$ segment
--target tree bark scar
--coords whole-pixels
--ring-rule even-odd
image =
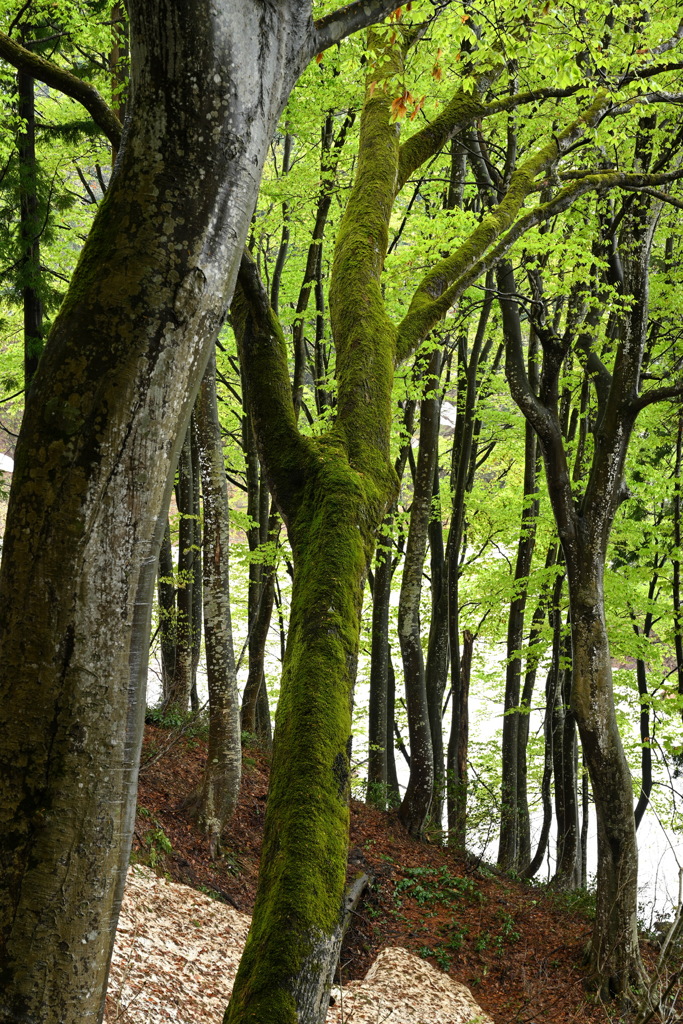
[[[347,789],[349,778],[348,762],[346,757],[343,753],[339,752],[336,756],[333,762],[333,774],[338,784],[338,794],[340,798],[345,795]]]
[[[174,309],[180,323],[190,319],[197,310],[206,286],[206,278],[202,270],[198,267],[193,267],[179,284],[175,294]]]

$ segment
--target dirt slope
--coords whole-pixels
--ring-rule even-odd
[[[567,900],[541,887],[525,885],[474,866],[441,847],[417,842],[409,838],[394,815],[382,813],[353,801],[349,874],[365,869],[375,880],[355,915],[342,952],[340,967],[342,983],[363,978],[384,947],[402,947],[470,988],[475,999],[497,1024],[590,1024],[609,1020],[604,1008],[591,1004],[583,985],[583,958],[590,934],[590,922],[582,912],[568,909]],[[169,747],[169,731],[148,725],[144,748],[133,856],[169,878],[189,885],[247,915],[253,904],[267,788],[267,758],[252,748],[244,754],[244,782],[238,811],[226,833],[224,856],[212,864],[201,839],[181,803],[198,781],[206,749],[201,739],[184,738]]]

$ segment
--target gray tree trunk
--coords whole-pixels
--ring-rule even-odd
[[[234,812],[239,795],[241,775],[241,743],[240,712],[231,621],[229,575],[229,530],[228,499],[220,424],[216,399],[215,357],[213,352],[204,375],[195,409],[199,454],[201,465],[204,519],[203,556],[203,594],[207,676],[209,695],[209,731],[207,760],[197,800],[198,819],[207,836],[212,858],[217,855],[223,828]]]

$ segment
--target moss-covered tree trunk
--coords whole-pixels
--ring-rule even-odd
[[[250,1021],[271,1024],[324,1021],[329,1003],[329,990],[340,944],[348,835],[349,757],[351,714],[363,589],[375,531],[380,525],[376,502],[367,492],[362,476],[350,465],[342,442],[330,438],[326,443],[304,453],[299,468],[302,486],[287,517],[294,562],[294,577],[289,630],[274,737],[272,776],[266,814],[266,826],[253,923],[224,1022]]]
[[[292,550],[294,572],[291,614],[275,730],[271,778],[258,889],[252,925],[224,1024],[290,1024],[323,1022],[340,943],[348,836],[349,750],[352,704],[364,584],[379,528],[396,491],[396,475],[389,458],[396,331],[384,312],[379,283],[388,237],[388,217],[394,192],[399,135],[388,119],[388,100],[380,98],[365,105],[356,183],[347,206],[337,243],[330,300],[339,380],[336,426],[318,440],[302,436],[298,430],[284,340],[253,262],[245,253],[233,312],[254,432],[271,491],[286,526]],[[374,185],[370,198],[359,182]]]

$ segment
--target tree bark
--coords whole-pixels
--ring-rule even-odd
[[[525,456],[523,505],[514,577],[515,594],[509,608],[507,638],[507,656],[502,745],[501,821],[498,860],[498,865],[505,870],[518,870],[526,865],[526,851],[522,850],[522,837],[528,829],[523,817],[529,818],[526,796],[526,777],[521,763],[526,754],[525,745],[520,743],[520,730],[526,733],[523,722],[529,714],[520,704],[522,663],[521,649],[523,642],[528,583],[535,545],[536,526],[539,509],[539,500],[536,485],[536,440],[531,424],[525,423]],[[535,361],[535,346],[530,346],[529,370]]]
[[[231,295],[269,141],[291,87],[312,55],[359,26],[381,18],[392,5],[370,1],[333,12],[313,27],[309,3],[282,2],[277,8],[252,1],[217,5],[201,0],[131,2],[131,112],[116,167],[27,397],[26,414],[17,447],[0,582],[0,1022],[34,1019],[44,1024],[84,1024],[101,1018],[109,962],[129,854],[142,728],[152,592],[175,462],[205,364]]]
[[[161,699],[164,703],[170,691],[171,681],[175,674],[176,646],[176,632],[175,628],[176,612],[176,590],[170,524],[167,515],[160,549],[158,569],[158,594],[161,674]]]
[[[175,658],[173,675],[169,680],[168,691],[165,695],[164,708],[182,715],[187,713],[192,686],[193,669],[193,598],[195,567],[194,473],[192,459],[191,428],[188,424],[179,458],[176,497],[179,519],[178,542],[179,546],[176,603],[175,634]]]
[[[387,806],[388,788],[388,736],[393,746],[390,728],[393,718],[393,707],[390,721],[388,713],[388,685],[390,652],[388,634],[392,573],[391,542],[392,518],[390,514],[385,521],[378,543],[379,553],[377,557],[372,596],[373,601],[370,668],[370,687],[368,713],[368,740],[369,748],[366,798],[368,803],[385,810]]]
[[[33,77],[21,69],[17,74],[18,113],[23,122],[23,128],[18,136],[20,212],[21,268],[20,273],[23,302],[24,334],[24,375],[26,389],[30,385],[36,370],[44,342],[43,319],[43,305],[40,293],[41,272],[40,261],[40,239],[41,229],[38,193],[38,169],[35,144],[35,86]]]
[[[568,890],[576,888],[580,883],[581,854],[578,797],[576,726],[570,706],[572,672],[569,666],[571,655],[570,644],[564,640],[561,644],[561,658],[551,711],[553,736],[553,748],[557,834],[556,870],[552,880],[555,887]]]
[[[238,800],[241,776],[241,737],[239,700],[232,634],[229,579],[229,513],[221,430],[216,399],[215,357],[212,353],[200,389],[195,409],[202,482],[204,517],[203,558],[203,594],[207,676],[209,696],[209,729],[207,759],[197,800],[197,812],[200,824],[206,833],[212,858],[218,854],[222,830],[234,811]]]
[[[400,819],[412,835],[421,836],[428,817],[433,795],[434,767],[432,737],[420,625],[421,586],[432,506],[433,482],[438,453],[440,402],[437,392],[442,360],[441,349],[436,349],[431,353],[425,376],[426,393],[422,400],[420,420],[420,440],[398,613],[398,629],[403,663],[411,757],[409,781],[399,812]]]

